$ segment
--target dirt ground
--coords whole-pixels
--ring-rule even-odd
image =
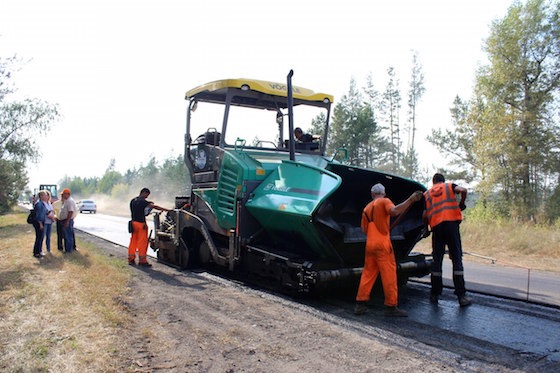
[[[428,346],[371,325],[355,323],[346,315],[325,315],[300,303],[228,281],[204,272],[180,271],[153,261],[153,268],[135,267],[128,295],[122,302],[124,308],[132,317],[132,323],[123,328],[120,336],[123,354],[122,371],[135,372],[382,372],[426,372],[511,371],[502,367],[476,361]],[[125,249],[80,232],[79,237],[105,249],[109,254],[125,260]]]

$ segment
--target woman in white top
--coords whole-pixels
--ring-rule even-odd
[[[51,202],[51,196],[49,191],[46,191],[43,198],[41,199],[43,203],[46,208],[46,215],[44,223],[44,228],[43,232],[45,239],[45,243],[47,252],[50,253],[51,251],[51,242],[50,238],[51,236],[52,224],[54,220],[54,213],[53,208]]]

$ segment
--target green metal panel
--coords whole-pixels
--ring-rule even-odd
[[[267,174],[269,174],[278,166],[274,163],[262,163],[255,159],[252,154],[242,151],[230,149],[224,152],[218,184],[216,199],[213,199],[210,203],[216,214],[218,224],[225,229],[231,229],[236,227],[237,212],[236,209],[236,201],[242,191],[241,189],[244,181],[249,180],[264,180]]]
[[[341,177],[321,167],[326,162],[320,157],[314,157],[323,161],[316,161],[314,165],[286,159],[287,154],[237,148],[226,150],[223,156],[217,189],[203,191],[203,197],[209,204],[214,212],[219,226],[225,229],[236,228],[237,216],[236,202],[243,192],[242,187],[245,181],[255,180],[263,182],[254,191],[245,207],[273,237],[278,238],[283,235],[297,233],[305,238],[307,248],[315,252],[319,258],[333,255],[329,245],[319,233],[312,222],[313,214],[320,204],[341,185]]]
[[[265,230],[274,236],[285,239],[286,234],[296,234],[305,239],[305,246],[321,257],[330,256],[330,248],[325,247],[325,243],[313,225],[312,218],[313,214],[320,204],[340,186],[341,178],[335,174],[320,168],[301,163],[284,160],[279,166],[277,170],[271,173],[254,192],[253,196],[246,204],[247,209],[259,222]]]

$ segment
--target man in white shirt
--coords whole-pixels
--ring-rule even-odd
[[[64,188],[62,192],[62,205],[59,216],[59,221],[62,225],[64,234],[64,244],[66,253],[71,253],[74,249],[74,233],[73,231],[74,221],[77,211],[77,206],[74,200],[70,197],[71,192],[68,188]]]

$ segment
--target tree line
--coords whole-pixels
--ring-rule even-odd
[[[97,194],[106,195],[118,200],[127,201],[137,194],[141,188],[148,186],[155,198],[172,201],[175,196],[186,195],[188,182],[188,173],[182,155],[168,157],[160,163],[153,155],[146,163],[132,169],[127,169],[123,174],[115,169],[115,159],[111,160],[109,165],[101,177],[74,177],[66,176],[57,184],[71,189],[73,195],[83,198]],[[145,183],[149,179],[149,186]]]
[[[493,22],[490,28],[490,34],[482,46],[489,60],[475,72],[475,89],[470,98],[456,97],[450,109],[452,129],[434,129],[426,139],[436,147],[449,163],[439,170],[455,180],[463,180],[473,184],[479,197],[475,211],[489,218],[507,218],[519,221],[554,221],[560,217],[560,129],[559,121],[560,85],[560,6],[558,1],[530,0],[524,4],[516,0],[508,10],[506,16]],[[402,96],[395,70],[390,66],[387,71],[388,82],[383,90],[377,91],[370,76],[360,90],[355,81],[351,80],[349,91],[334,108],[328,147],[332,150],[342,147],[348,148],[349,162],[359,166],[374,168],[416,179],[427,181],[420,168],[415,147],[416,110],[425,91],[422,67],[415,52],[407,92],[407,118],[401,119]],[[314,122],[312,130],[319,130]]]
[[[450,105],[450,129],[433,129],[427,140],[436,147],[449,163],[438,170],[453,180],[463,180],[472,184],[479,197],[474,212],[491,219],[506,218],[521,221],[553,221],[560,218],[560,129],[559,121],[560,83],[560,3],[556,0],[529,0],[524,3],[515,0],[503,18],[492,21],[488,38],[482,44],[489,62],[475,72],[475,86],[470,98],[457,97]],[[362,88],[352,78],[348,91],[334,107],[327,147],[331,151],[344,146],[348,151],[348,161],[356,166],[372,168],[427,182],[427,170],[421,170],[416,149],[417,109],[425,92],[424,77],[418,53],[412,52],[412,64],[404,105],[398,75],[393,67],[387,68],[387,83],[380,91],[370,75]],[[5,210],[16,201],[27,181],[26,165],[36,159],[38,152],[28,133],[46,131],[58,116],[58,107],[37,99],[13,102],[6,99],[14,90],[8,83],[15,58],[0,59],[0,209]],[[66,178],[59,182],[82,194],[102,193],[119,197],[130,196],[129,188],[142,180],[163,180],[161,188],[170,187],[176,195],[188,185],[187,173],[181,156],[164,161],[160,166],[153,156],[147,164],[121,174],[115,170],[113,160],[101,178]],[[319,117],[311,122],[311,131],[319,133]]]
[[[376,88],[371,73],[367,78],[366,85],[360,89],[357,85],[355,79],[351,79],[348,93],[342,96],[341,100],[334,106],[330,129],[330,134],[327,145],[329,149],[344,148],[348,150],[348,162],[357,166],[377,169],[412,178],[418,178],[420,171],[418,156],[415,148],[416,118],[416,109],[425,91],[424,82],[424,76],[417,52],[413,50],[412,59],[412,69],[409,81],[409,88],[407,92],[407,115],[405,119],[401,119],[402,103],[402,96],[400,88],[400,82],[394,67],[387,67],[387,83],[384,89],[380,91]],[[322,129],[320,128],[321,118],[317,118],[312,124],[312,131],[319,133]]]

